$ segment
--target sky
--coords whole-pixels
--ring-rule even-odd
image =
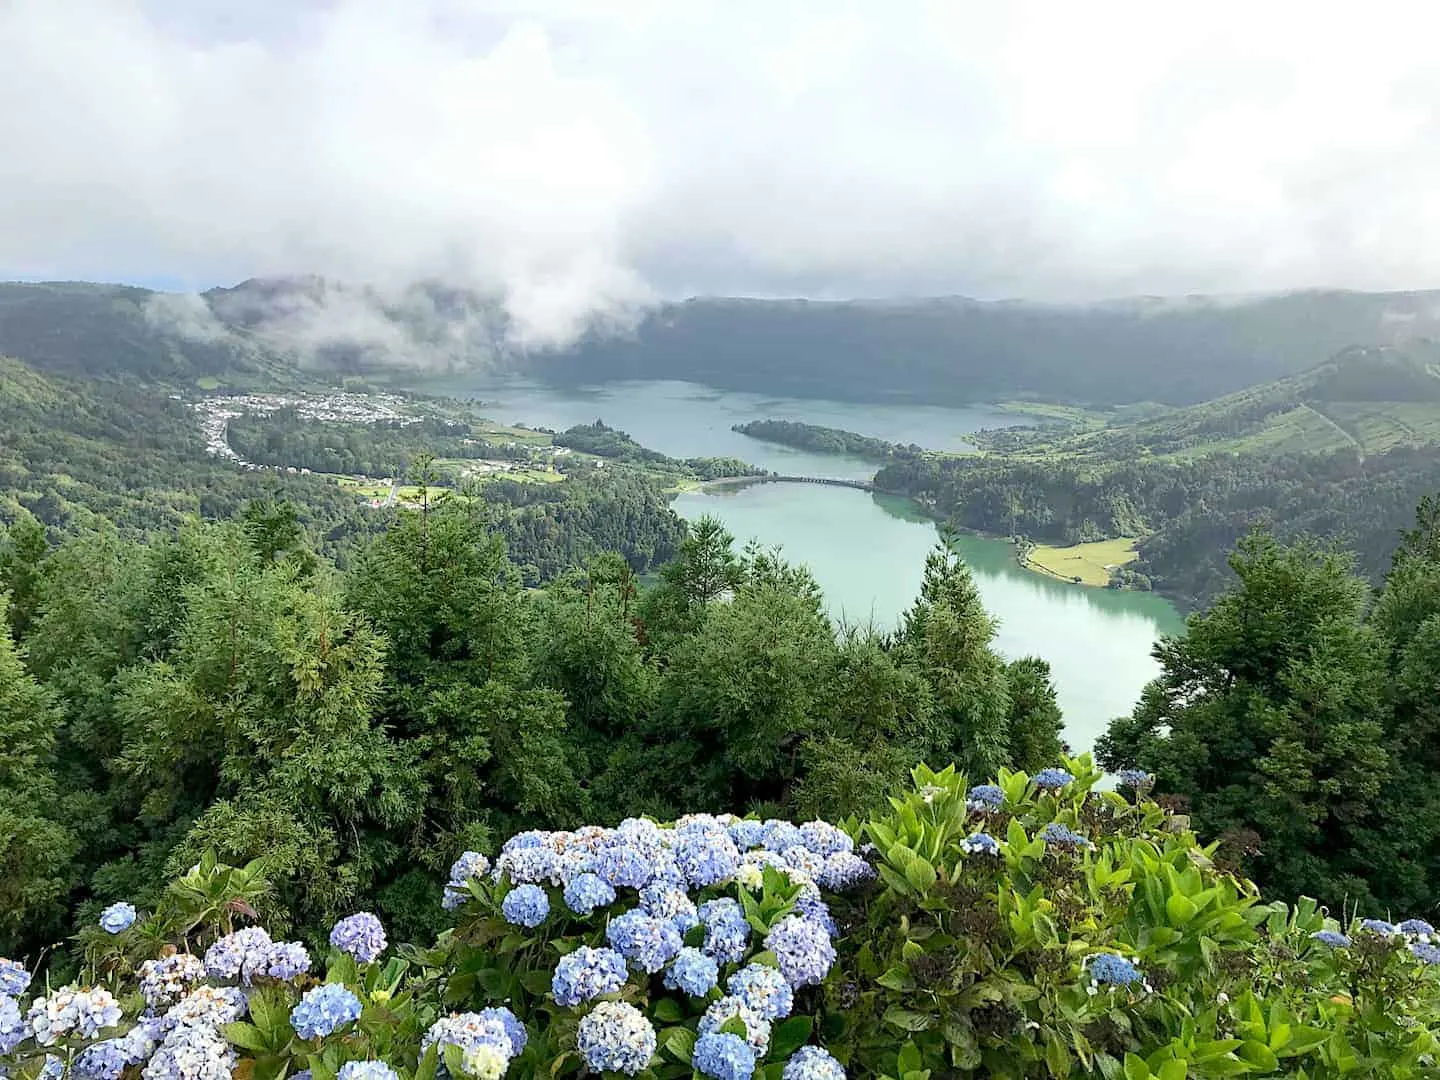
[[[390,287],[432,278],[493,293],[536,336],[566,339],[593,319],[665,298],[701,294],[827,297],[938,295],[1074,300],[1138,294],[1243,293],[1316,286],[1380,289],[1440,286],[1440,66],[1434,59],[1440,13],[1429,3],[1160,2],[1027,0],[533,0],[0,0],[0,278],[124,280],[185,292],[265,274],[310,273]]]

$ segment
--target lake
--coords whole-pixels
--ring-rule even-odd
[[[770,398],[678,382],[617,383],[581,390],[513,382],[493,385],[449,384],[428,389],[483,398],[494,420],[560,429],[598,419],[628,432],[642,444],[676,457],[733,456],[784,474],[860,479],[873,475],[874,465],[860,460],[807,453],[758,441],[731,431],[731,425],[759,418],[789,419],[847,429],[883,439],[941,449],[964,449],[966,432],[1018,423],[1016,416],[981,406],[966,408],[863,404],[810,399]],[[1181,632],[1184,620],[1170,602],[1151,594],[1113,591],[1067,584],[1019,568],[1006,541],[964,536],[954,546],[969,565],[986,607],[1001,622],[996,645],[1007,658],[1038,654],[1050,662],[1065,720],[1067,740],[1076,751],[1089,750],[1112,717],[1129,712],[1145,683],[1159,671],[1149,651],[1159,635]],[[940,540],[936,524],[907,500],[850,489],[801,484],[754,484],[681,494],[674,502],[676,512],[691,520],[708,513],[721,519],[741,543],[753,538],[812,568],[834,618],[891,628],[917,595],[926,554]]]

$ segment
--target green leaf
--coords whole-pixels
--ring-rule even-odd
[[[1175,1059],[1162,1063],[1156,1074],[1157,1080],[1186,1080],[1187,1074],[1187,1064],[1184,1060]]]
[[[906,991],[914,989],[915,983],[908,970],[900,966],[893,966],[875,980],[882,987],[897,991]]]
[[[437,1072],[439,1061],[439,1043],[434,1043],[427,1048],[417,1067],[412,1080],[434,1080]]]
[[[248,1023],[240,1022],[234,1022],[224,1026],[223,1031],[229,1042],[241,1048],[257,1052],[263,1052],[270,1049],[270,1042],[260,1029]]]
[[[686,1064],[690,1064],[693,1056],[693,1050],[697,1037],[693,1030],[683,1027],[673,1027],[667,1029],[661,1040],[661,1045],[680,1061]]]
[[[1151,1076],[1150,1069],[1143,1059],[1132,1053],[1125,1054],[1123,1073],[1125,1080],[1150,1080]]]
[[[933,1017],[896,1006],[891,1006],[886,1011],[883,1017],[883,1022],[906,1031],[922,1031],[933,1025]]]
[[[1189,923],[1195,916],[1198,910],[1192,901],[1179,893],[1174,893],[1167,899],[1165,907],[1167,919],[1172,927],[1180,927]]]
[[[1236,1052],[1236,1056],[1259,1071],[1275,1071],[1279,1066],[1276,1056],[1265,1043],[1254,1040],[1250,1040],[1242,1044]]]
[[[916,891],[923,894],[933,886],[937,879],[937,873],[930,863],[917,855],[904,865],[905,877]]]
[[[669,998],[662,998],[653,1005],[651,1012],[652,1019],[665,1023],[675,1023],[684,1019],[684,1011],[681,1006],[676,1000]]]
[[[786,1059],[809,1039],[813,1028],[812,1017],[801,1015],[791,1017],[775,1025],[772,1031],[769,1056],[773,1058]]]
[[[902,1076],[914,1072],[920,1071],[923,1067],[923,1057],[913,1041],[907,1041],[900,1050],[897,1057],[897,1064],[898,1070]]]
[[[519,977],[519,981],[527,992],[537,995],[543,995],[551,989],[552,977],[551,972],[542,969],[523,972]]]

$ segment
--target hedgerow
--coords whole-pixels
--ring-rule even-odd
[[[1435,1076],[1439,939],[1423,920],[1338,922],[1311,901],[1267,903],[1177,816],[1148,798],[1149,777],[1125,773],[1108,792],[1087,756],[1035,774],[1002,772],[996,783],[972,786],[953,770],[915,769],[912,785],[871,821],[785,823],[695,813],[668,825],[632,818],[615,827],[514,835],[494,856],[466,851],[454,863],[443,895],[454,924],[429,945],[393,944],[376,916],[360,911],[337,922],[325,942],[276,941],[259,925],[270,896],[263,863],[228,868],[207,855],[148,913],[117,900],[77,940],[83,975],[57,987],[19,961],[0,961],[0,1062],[12,1077],[282,1080],[416,1080],[593,1075],[831,1080],[845,1075],[913,1080],[954,1076],[1157,1078],[1248,1076]]]

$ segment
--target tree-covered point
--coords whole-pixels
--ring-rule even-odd
[[[1440,907],[1440,698],[1440,503],[1427,498],[1377,592],[1353,571],[1352,558],[1306,541],[1286,547],[1264,532],[1246,538],[1231,559],[1237,581],[1208,611],[1190,618],[1185,636],[1164,641],[1154,650],[1163,672],[1144,692],[1132,716],[1115,721],[1098,749],[1108,767],[1139,767],[1156,773],[1160,789],[1184,798],[1201,832],[1229,840],[1256,881],[1282,895],[1307,893],[1339,909],[1342,904],[1377,913],[1403,909],[1429,913]]]
[[[612,460],[689,474],[703,480],[745,476],[764,475],[766,470],[752,466],[738,459],[725,457],[703,457],[677,459],[643,446],[624,431],[606,425],[601,418],[591,424],[576,425],[554,436],[552,441],[555,445]]]
[[[901,453],[920,454],[921,448],[916,445],[905,446],[847,430],[788,420],[760,419],[733,426],[731,430],[757,439],[821,453],[851,456],[877,462],[884,462]]]
[[[738,550],[718,522],[701,520],[648,588],[621,556],[600,555],[541,589],[527,589],[496,527],[472,500],[452,499],[399,515],[343,572],[312,550],[284,507],[260,507],[236,524],[192,524],[136,543],[107,531],[47,546],[36,528],[18,523],[0,539],[0,591],[10,596],[1,657],[0,864],[7,868],[0,953],[56,941],[66,913],[121,894],[149,904],[159,883],[212,849],[236,865],[264,855],[274,882],[279,923],[312,931],[364,898],[411,936],[431,926],[437,910],[436,872],[459,853],[515,831],[648,813],[667,818],[693,805],[813,814],[865,811],[920,758],[958,758],[977,771],[1045,764],[1059,751],[1060,714],[1043,660],[1006,661],[993,650],[993,625],[963,565],[938,551],[927,563],[921,595],[896,633],[836,632],[809,573],[766,550]]]

